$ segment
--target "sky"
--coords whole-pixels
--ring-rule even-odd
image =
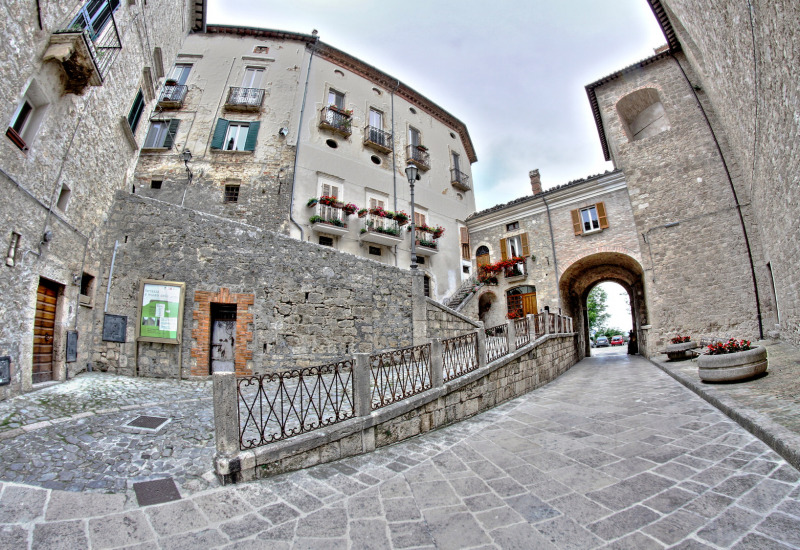
[[[613,169],[612,163],[604,161],[598,135],[586,94],[585,85],[653,54],[653,49],[666,42],[646,0],[459,0],[405,0],[401,2],[389,0],[293,0],[208,0],[207,22],[293,31],[309,34],[316,28],[321,40],[385,71],[444,108],[467,125],[479,160],[472,167],[477,209],[481,210],[530,193],[528,171],[539,168],[544,189]]]

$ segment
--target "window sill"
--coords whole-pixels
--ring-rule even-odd
[[[80,294],[82,295],[79,295],[79,305],[82,306],[89,308],[93,308],[93,300],[91,297],[84,295]]]
[[[594,234],[602,232],[604,230],[601,228],[597,228],[599,229],[594,229],[589,231],[585,231],[580,235],[583,235],[581,236]]]
[[[170,148],[161,147],[157,148],[151,147],[144,147],[140,150],[142,154],[157,154],[164,153],[170,151]]]
[[[217,149],[213,148],[209,150],[213,153],[226,154],[253,154],[254,152],[255,151],[239,150],[229,150]]]
[[[26,153],[28,149],[27,145],[20,135],[11,127],[8,127],[6,134],[9,139],[21,150]]]

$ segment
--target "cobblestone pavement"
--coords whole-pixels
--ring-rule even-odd
[[[250,483],[186,493],[182,487],[183,500],[140,508],[129,493],[105,494],[53,490],[3,482],[0,494],[0,548],[245,548],[485,548],[586,549],[590,548],[771,549],[800,548],[800,473],[753,436],[644,359],[619,355],[585,359],[553,383],[467,421],[366,455]],[[17,438],[0,442],[5,447]]]

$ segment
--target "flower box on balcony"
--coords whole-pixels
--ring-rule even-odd
[[[327,219],[320,216],[312,216],[309,221],[312,223],[312,230],[323,233],[335,235],[339,236],[347,234],[349,231],[348,225],[339,219]]]

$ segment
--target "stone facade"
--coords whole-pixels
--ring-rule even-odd
[[[426,299],[427,338],[438,338],[445,339],[455,337],[474,330],[481,327],[480,323],[476,323],[475,321],[448,308],[430,299]]]
[[[0,146],[0,225],[4,226],[3,249],[9,251],[0,275],[3,294],[0,303],[0,356],[11,357],[11,384],[0,388],[0,399],[31,389],[37,288],[42,279],[55,289],[57,300],[51,335],[45,335],[53,350],[52,376],[37,378],[59,380],[85,369],[91,346],[91,318],[94,311],[102,310],[103,294],[98,285],[102,269],[111,259],[100,246],[100,229],[106,221],[116,190],[131,188],[131,169],[138,155],[137,139],[143,139],[143,121],[132,136],[127,118],[140,89],[143,96],[142,119],[154,103],[157,56],[173,57],[194,20],[183,3],[172,0],[160,0],[146,4],[121,2],[99,36],[112,38],[121,48],[107,53],[108,64],[102,63],[102,78],[92,71],[93,85],[82,87],[79,63],[89,60],[80,54],[81,34],[73,42],[55,32],[68,26],[82,6],[81,2],[40,2],[36,4],[2,1],[4,44],[0,49],[0,70],[5,84],[0,91],[0,115],[11,127],[20,122],[21,142],[7,132]],[[78,330],[78,361],[66,363],[65,349],[68,330]],[[28,119],[20,118],[25,101],[34,106]]]

